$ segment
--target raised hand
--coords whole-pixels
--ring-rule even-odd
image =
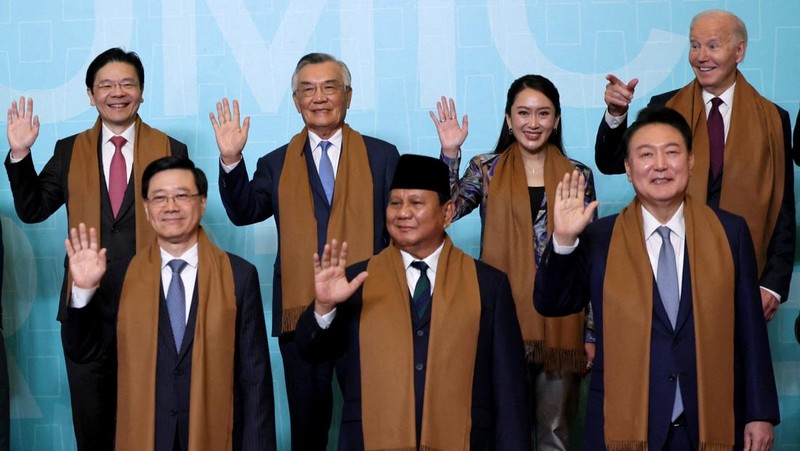
[[[608,81],[604,95],[604,100],[608,107],[608,112],[613,116],[617,117],[621,116],[627,112],[629,105],[633,99],[635,88],[639,81],[637,78],[634,78],[626,84],[612,74],[608,74],[606,78]]]
[[[84,223],[80,223],[78,229],[72,228],[70,232],[70,238],[65,239],[65,246],[69,260],[69,267],[70,273],[74,282],[77,287],[87,289],[97,287],[106,271],[106,248],[98,249],[99,245],[98,243],[97,232],[94,228],[90,228],[87,235],[86,227]]]
[[[33,115],[33,99],[28,97],[26,109],[26,97],[20,97],[19,102],[13,101],[7,112],[7,136],[12,155],[15,159],[19,159],[23,158],[29,154],[30,150],[38,136],[40,125],[38,115]]]
[[[330,243],[325,245],[321,260],[317,252],[314,255],[315,291],[315,311],[319,314],[327,314],[337,305],[349,298],[361,285],[368,276],[367,272],[360,272],[353,280],[348,282],[345,273],[347,250],[347,243],[343,242],[340,249],[337,241],[333,239]]]
[[[553,213],[554,229],[553,234],[559,245],[568,246],[573,246],[578,236],[592,220],[594,211],[599,203],[595,200],[588,205],[584,205],[586,179],[579,171],[575,170],[571,173],[566,173],[562,181],[557,185],[554,198]]]
[[[212,111],[209,116],[215,135],[216,142],[223,162],[227,165],[233,164],[241,160],[241,155],[247,140],[250,123],[250,116],[245,117],[242,125],[240,127],[240,119],[239,104],[237,100],[233,99],[233,115],[227,98],[223,98],[220,102],[216,102],[217,118]]]
[[[458,120],[454,101],[451,97],[448,102],[446,97],[442,95],[441,100],[436,102],[438,116],[432,111],[428,112],[436,128],[443,153],[449,158],[454,158],[458,157],[458,151],[468,135],[468,116],[464,114],[460,127]]]

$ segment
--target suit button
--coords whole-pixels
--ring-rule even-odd
[[[118,228],[114,226],[112,226],[110,230],[112,233],[116,233],[118,230]]]
[[[668,381],[671,382],[675,382],[676,380],[676,376],[674,375],[669,375],[668,377]]]
[[[174,372],[175,375],[179,376],[183,374],[183,369],[179,368],[177,369],[175,369]]]
[[[169,414],[171,416],[176,416],[177,414],[177,410],[173,409],[170,409]]]
[[[418,330],[417,329],[416,334],[418,337],[422,337],[424,335],[424,331],[422,330]]]
[[[424,367],[424,365],[420,363],[419,363],[415,365],[415,369],[418,371],[422,371]]]

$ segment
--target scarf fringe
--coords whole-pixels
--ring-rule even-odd
[[[734,449],[733,445],[714,443],[701,443],[699,450],[702,451],[729,451]]]
[[[437,448],[425,445],[423,445],[420,447],[420,451],[443,451],[439,448]]]
[[[399,448],[387,448],[377,449],[367,450],[370,451],[417,451],[415,447],[401,447]],[[419,449],[423,450],[433,450],[433,448],[428,448],[423,447]]]
[[[581,373],[585,370],[586,362],[585,354],[583,350],[564,349],[558,349],[546,347],[544,341],[525,341],[525,352],[526,362],[538,365],[542,365],[546,371],[561,371],[575,373]]]
[[[645,451],[649,448],[646,441],[618,441],[616,442],[606,443],[607,451]]]
[[[302,314],[306,309],[305,307],[297,307],[282,311],[282,319],[281,332],[284,333],[289,332],[293,332],[296,328],[297,323],[299,319]]]

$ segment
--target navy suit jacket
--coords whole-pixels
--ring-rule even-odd
[[[481,314],[472,393],[472,430],[470,436],[471,450],[530,450],[531,446],[523,343],[509,284],[505,274],[479,261],[475,261],[480,292]],[[302,356],[314,362],[337,359],[337,375],[344,399],[338,449],[351,451],[364,449],[362,425],[359,323],[362,300],[362,288],[350,298],[338,306],[336,316],[329,329],[324,330],[319,327],[314,316],[313,302],[299,320],[295,338]],[[427,362],[427,347],[430,328],[430,316],[413,322],[414,361],[421,369],[415,370],[415,389],[417,437],[419,441]],[[348,268],[347,275],[351,279],[366,268],[367,262],[362,262]],[[411,305],[409,301],[409,314],[412,318]]]
[[[800,110],[798,116],[795,122],[795,126],[793,138],[793,150],[794,160],[796,164],[800,165]]]
[[[553,250],[551,240],[540,263],[535,287],[534,304],[539,312],[548,316],[561,316],[581,311],[588,302],[592,302],[597,338],[596,356],[590,382],[584,449],[604,450],[604,384],[603,289],[608,251],[616,215],[593,222],[581,235],[578,248],[570,255],[558,255]],[[715,209],[725,231],[732,251],[735,271],[734,392],[737,449],[742,448],[744,424],[753,421],[779,422],[777,396],[768,340],[756,278],[755,257],[749,232],[743,218]],[[693,270],[689,268],[689,259],[685,257],[684,262],[680,307],[675,329],[671,326],[654,282],[653,297],[653,317],[651,334],[648,442],[650,449],[662,449],[668,433],[675,394],[675,380],[679,376],[689,435],[695,444],[699,443],[697,384],[694,319],[692,307],[691,279]]]
[[[783,303],[787,300],[794,264],[795,243],[796,235],[795,225],[794,174],[792,159],[791,126],[790,119],[787,111],[775,104],[782,123],[785,159],[784,191],[778,218],[767,249],[767,260],[763,272],[759,276],[759,285],[767,288],[779,294]],[[621,174],[625,172],[624,163],[624,151],[621,147],[622,136],[627,128],[627,120],[612,130],[603,118],[598,129],[595,146],[595,161],[598,168],[603,174]],[[707,205],[718,209],[722,185],[722,173],[715,179],[709,177],[707,193]],[[648,106],[664,105],[680,90],[674,90],[651,98]]]
[[[233,272],[237,307],[234,358],[234,411],[233,450],[276,450],[273,390],[266,330],[257,271],[254,266],[238,256],[228,254]],[[178,433],[184,450],[188,445],[189,408],[192,356],[197,305],[197,287],[190,311],[180,352],[176,350],[162,288],[160,301],[158,346],[156,360],[156,399],[155,450],[172,451]],[[72,339],[67,343],[83,346],[70,348],[69,352],[77,361],[92,360],[101,349],[97,344],[108,341],[105,328],[97,327],[98,310],[94,299],[83,309],[68,308],[64,320]]]
[[[220,196],[229,218],[236,225],[247,225],[260,222],[273,216],[280,234],[280,216],[278,188],[288,145],[285,145],[259,158],[253,179],[249,180],[244,159],[228,174],[220,167],[219,184]],[[388,203],[389,190],[399,155],[396,147],[384,141],[364,135],[367,153],[373,184],[373,252],[377,253],[388,245],[389,239],[385,224],[385,210]],[[305,153],[314,206],[314,214],[317,224],[317,235],[318,253],[322,256],[322,250],[327,240],[327,229],[331,208],[328,203],[314,163],[308,141],[305,142]],[[280,240],[278,239],[279,247],[274,265],[272,307],[272,336],[279,336],[282,332],[282,311],[281,258]]]

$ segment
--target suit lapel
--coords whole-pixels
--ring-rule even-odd
[[[681,297],[676,325],[676,332],[679,332],[685,324],[691,313],[693,298],[691,288],[691,278],[688,255],[688,250],[686,248],[683,268],[683,272],[681,293]]]

